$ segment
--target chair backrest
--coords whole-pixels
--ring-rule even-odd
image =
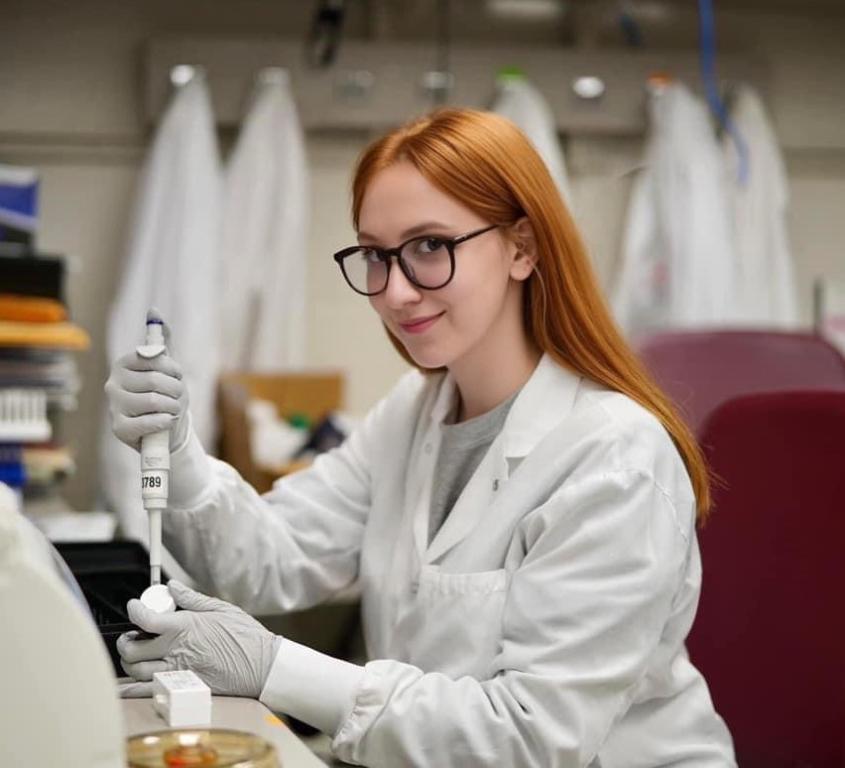
[[[704,571],[701,601],[688,644],[690,656],[707,680],[716,706],[734,735],[739,765],[746,768],[825,768],[845,765],[845,494],[845,392],[790,392],[749,396],[729,401],[717,409],[705,423],[702,440],[713,470],[723,483],[714,488],[714,512],[699,534]]]
[[[639,354],[660,385],[679,407],[694,430],[700,434],[701,425],[713,410],[728,399],[753,393],[792,390],[819,390],[845,389],[845,360],[838,350],[817,334],[759,331],[711,331],[707,332],[668,332],[647,337],[637,345]]]

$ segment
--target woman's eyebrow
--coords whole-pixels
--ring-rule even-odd
[[[401,236],[403,240],[407,238],[412,237],[417,234],[427,233],[433,231],[442,231],[450,228],[448,225],[434,221],[428,221],[410,228],[404,231]]]
[[[432,231],[443,231],[451,228],[448,225],[434,221],[428,221],[414,226],[401,233],[400,239],[404,240],[415,235],[425,233]],[[373,243],[379,243],[379,238],[362,231],[358,231],[358,242],[365,241],[369,241]]]

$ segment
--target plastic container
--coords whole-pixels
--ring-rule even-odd
[[[147,550],[140,543],[132,541],[110,541],[106,542],[88,542],[56,543],[56,547],[77,580],[108,650],[116,673],[120,677],[125,676],[116,648],[116,640],[122,633],[138,628],[130,622],[126,610],[126,603],[133,598],[138,598],[150,584],[149,557]],[[168,578],[163,573],[161,581],[166,582]]]
[[[128,768],[281,768],[275,749],[270,743],[253,734],[229,729],[184,729],[169,731],[162,731],[134,736],[127,740]]]

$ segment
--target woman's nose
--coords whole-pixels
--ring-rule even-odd
[[[398,263],[394,263],[393,267],[390,271],[387,286],[383,294],[384,301],[390,308],[394,309],[399,308],[408,303],[419,301],[421,297],[421,293],[419,289],[410,282],[402,270]]]

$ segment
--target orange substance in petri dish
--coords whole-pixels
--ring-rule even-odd
[[[163,757],[165,765],[169,768],[212,768],[218,765],[218,754],[214,749],[201,745],[185,746],[183,745],[167,750]]]

